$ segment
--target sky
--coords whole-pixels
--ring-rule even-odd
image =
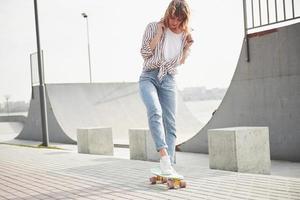
[[[44,53],[45,83],[89,83],[89,71],[86,20],[81,16],[82,11],[88,14],[92,76],[93,82],[136,82],[142,70],[143,61],[140,52],[142,38],[146,25],[151,22],[160,20],[169,4],[170,0],[53,0],[43,0],[38,2],[41,46]],[[192,12],[191,19],[192,34],[195,42],[192,47],[190,56],[184,65],[180,66],[177,78],[179,90],[188,87],[225,88],[229,86],[232,77],[238,60],[243,40],[244,29],[242,1],[230,0],[212,0],[208,1],[198,0],[188,0]],[[33,0],[0,0],[0,103],[5,101],[4,95],[10,95],[10,100],[16,101],[21,100],[29,101],[31,93],[30,54],[37,51],[35,32]]]

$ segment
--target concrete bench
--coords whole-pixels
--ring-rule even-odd
[[[211,169],[216,169],[232,171],[249,173],[270,174],[271,161],[270,158],[269,131],[268,127],[232,127],[230,128],[216,129],[212,129],[208,130],[209,159],[209,165]]]
[[[130,155],[130,159],[135,160],[155,161],[159,161],[160,157],[159,158],[159,153],[156,151],[154,143],[150,132],[149,129],[129,129],[129,141]]]
[[[112,128],[80,128],[78,129],[77,130],[77,141],[78,153],[94,154],[105,155],[113,155],[113,145]]]

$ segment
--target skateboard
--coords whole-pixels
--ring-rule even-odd
[[[185,178],[183,176],[177,173],[178,174],[166,175],[162,174],[162,173],[159,167],[155,167],[157,168],[153,168],[150,170],[152,174],[156,175],[151,177],[150,176],[150,180],[151,184],[156,184],[158,183],[165,184],[166,182],[168,189],[173,189],[184,188],[186,187],[186,183],[183,179]]]

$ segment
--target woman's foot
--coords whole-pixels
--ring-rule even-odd
[[[160,160],[160,167],[162,174],[166,175],[175,174],[176,172],[172,166],[171,164],[170,157],[167,155],[163,156],[162,156]]]

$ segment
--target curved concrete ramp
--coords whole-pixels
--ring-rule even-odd
[[[139,95],[137,83],[96,83],[90,84],[46,84],[49,133],[49,139],[51,142],[72,143],[76,143],[76,129],[87,127],[112,127],[113,131],[114,144],[128,144],[128,129],[133,128],[147,128],[147,122],[146,111]],[[178,98],[178,109],[177,128],[178,142],[180,143],[192,137],[203,125],[195,119],[183,102],[180,96]],[[34,87],[34,99],[31,100],[27,121],[23,130],[17,138],[31,140],[37,140],[41,141],[41,137],[42,133],[40,125],[40,115],[38,87]]]
[[[243,45],[238,64],[229,88],[224,98],[217,111],[208,123],[191,139],[179,145],[178,147],[180,151],[208,153],[207,130],[213,128],[219,128],[237,126],[268,126],[270,133],[270,141],[271,155],[272,159],[288,160],[293,161],[300,161],[299,146],[300,148],[300,22],[286,27],[249,35],[250,53],[250,62],[245,62],[245,44]]]
[[[26,114],[25,113],[19,114],[13,113],[9,113],[9,115],[7,114],[0,114],[0,140],[1,142],[11,140],[17,136],[22,130],[26,121],[26,116],[22,114]]]
[[[15,134],[15,136],[20,133],[23,127],[23,123],[17,122],[0,122],[0,135],[3,134],[13,134],[11,135]]]

